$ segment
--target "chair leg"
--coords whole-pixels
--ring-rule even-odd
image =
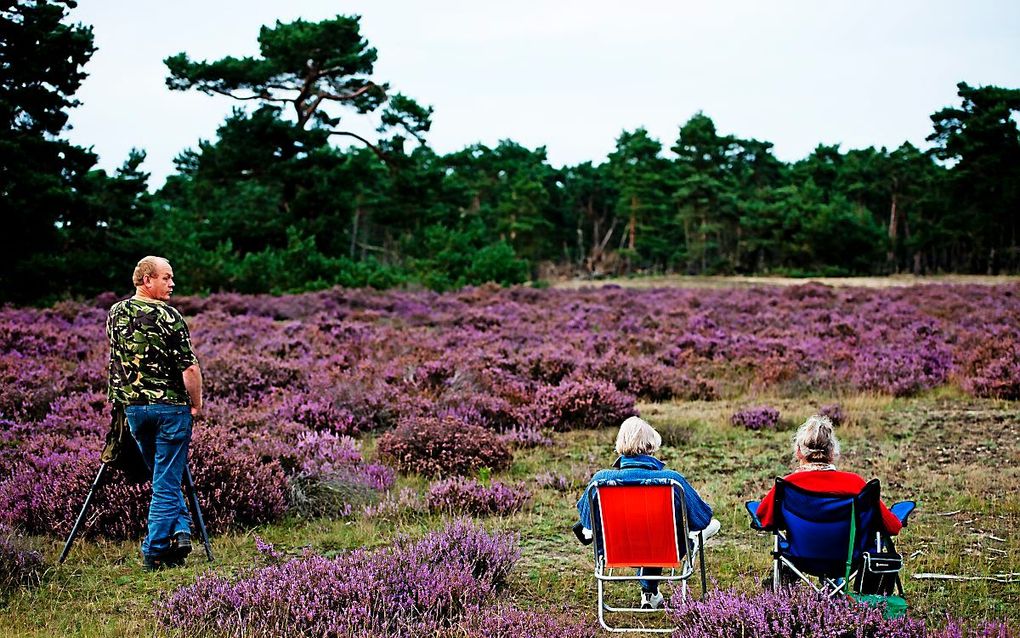
[[[701,599],[705,598],[707,594],[707,582],[704,547],[705,540],[703,537],[703,532],[699,532],[699,558],[701,577],[702,590],[701,593]]]
[[[774,593],[778,593],[780,589],[780,568],[779,545],[779,539],[778,535],[774,535],[773,566],[773,576],[772,581]]]
[[[636,609],[616,609],[606,604],[605,582],[596,576],[597,588],[598,620],[602,628],[609,632],[616,633],[639,633],[662,634],[672,634],[677,627],[663,628],[625,627],[615,627],[609,624],[606,618],[606,611],[615,611],[635,613],[640,612],[654,614],[665,612],[665,607],[654,610]],[[683,591],[686,592],[687,582],[683,579],[682,583]]]

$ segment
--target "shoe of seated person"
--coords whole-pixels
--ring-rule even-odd
[[[658,592],[645,592],[643,591],[641,596],[640,607],[642,609],[659,609],[663,603],[663,595]]]
[[[712,518],[709,524],[702,532],[704,539],[707,540],[716,535],[720,531],[721,525],[720,521],[718,519]]]

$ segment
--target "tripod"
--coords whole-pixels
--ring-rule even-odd
[[[205,549],[206,556],[210,562],[214,560],[208,535],[197,496],[195,492],[194,485],[190,469],[186,466],[184,470],[182,485],[187,503],[197,526]],[[95,493],[100,485],[104,476],[109,470],[108,462],[102,462],[98,471],[97,475],[90,488],[80,512],[62,550],[58,563],[62,564],[66,558],[86,516],[87,512]]]

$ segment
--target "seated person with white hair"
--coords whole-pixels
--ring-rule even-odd
[[[712,518],[713,510],[679,472],[665,469],[665,464],[653,456],[662,445],[661,436],[645,421],[636,416],[625,419],[616,438],[615,451],[619,456],[613,465],[613,469],[601,470],[595,474],[577,504],[580,520],[573,528],[581,543],[589,544],[593,538],[589,500],[589,493],[596,481],[646,479],[669,479],[677,481],[683,488],[690,532],[704,531],[703,537],[707,539],[719,530],[719,522]],[[658,580],[641,580],[641,608],[657,609],[663,603],[663,596],[658,590]],[[662,568],[642,567],[638,574],[642,576],[658,576],[662,574]]]
[[[785,481],[806,491],[830,494],[836,496],[856,496],[868,482],[857,473],[838,471],[834,465],[840,454],[840,445],[834,431],[834,426],[830,419],[824,416],[815,415],[808,418],[799,428],[794,437],[793,445],[794,459],[799,467],[785,477]],[[756,514],[763,527],[768,527],[774,523],[775,498],[775,486],[773,486],[757,508]],[[880,502],[881,521],[884,531],[890,535],[897,535],[904,524],[884,503]]]

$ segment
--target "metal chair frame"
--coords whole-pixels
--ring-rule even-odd
[[[689,596],[688,581],[695,571],[692,557],[696,544],[703,595],[707,588],[703,531],[698,531],[693,543],[689,526],[683,485],[673,479],[652,479],[630,484],[615,481],[601,485],[597,484],[589,491],[588,496],[593,525],[595,562],[594,574],[597,582],[598,617],[601,627],[610,632],[672,633],[676,628],[648,628],[611,626],[606,617],[606,612],[647,614],[664,612],[666,608],[644,609],[637,607],[615,607],[606,602],[605,584],[609,582],[646,580],[664,582],[681,582],[681,596]],[[648,486],[670,487],[670,522],[677,541],[684,538],[685,548],[684,555],[678,558],[676,566],[671,568],[668,575],[616,575],[613,568],[607,567],[604,538],[605,530],[599,490],[605,488],[647,487]],[[679,491],[680,500],[680,521],[677,520],[676,500]],[[627,569],[639,567],[635,564]]]
[[[781,586],[780,571],[784,567],[810,586],[819,593],[831,598],[841,594],[850,595],[851,585],[856,582],[863,566],[871,561],[872,552],[881,553],[886,545],[891,545],[891,540],[882,531],[875,531],[873,550],[866,545],[859,558],[852,561],[845,577],[834,578],[823,575],[809,574],[798,568],[782,550],[781,545],[786,539],[786,532],[777,526],[767,530],[762,525],[755,512],[758,502],[748,501],[745,506],[751,518],[751,528],[760,531],[771,531],[773,538],[772,554],[773,558],[772,577],[773,591],[779,592]],[[882,570],[871,569],[872,573],[884,573],[897,574],[894,580],[894,585],[900,596],[904,593],[898,573],[902,568],[902,561],[899,568]],[[880,497],[880,484],[875,478],[861,490],[874,489],[876,504]],[[902,520],[905,526],[907,518],[915,506],[911,501],[911,506]],[[851,515],[857,517],[856,509],[852,506]],[[847,496],[848,499],[856,499],[856,496]],[[848,546],[848,553],[853,550]],[[826,496],[820,492],[819,496]],[[783,479],[777,479],[777,483]]]

